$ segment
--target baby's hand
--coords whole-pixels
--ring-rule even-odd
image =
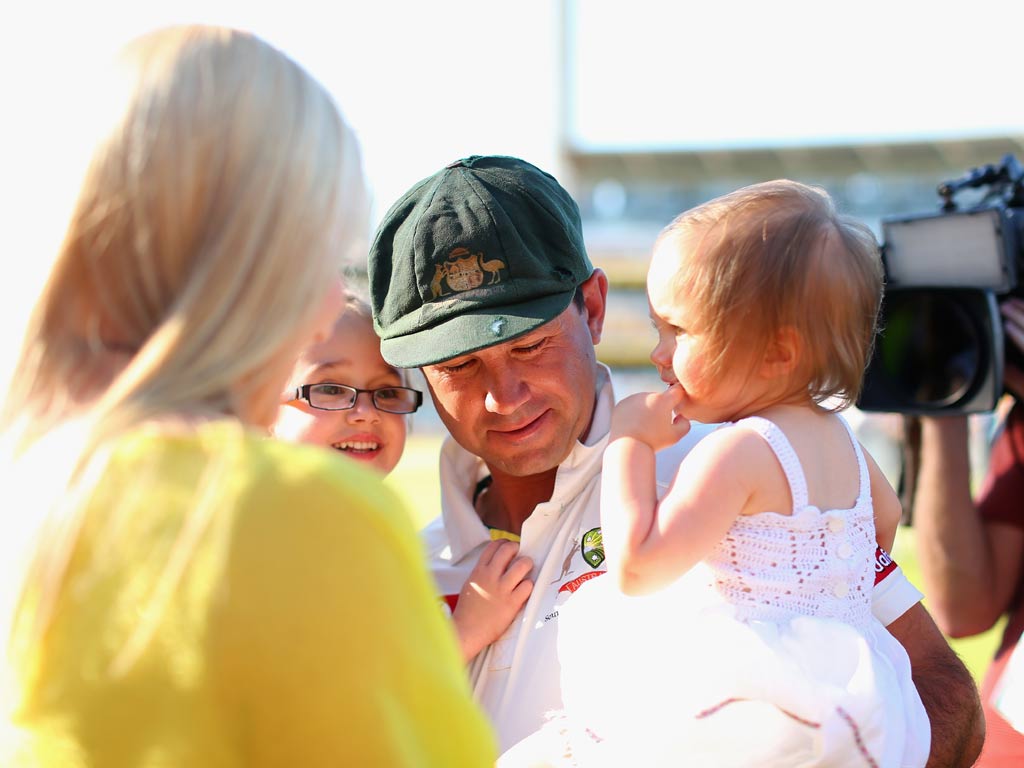
[[[453,614],[453,619],[464,658],[468,662],[484,648],[499,638],[509,626],[532,592],[533,582],[527,577],[534,565],[529,557],[516,557],[519,544],[506,540],[489,542],[463,586]]]
[[[625,398],[616,405],[613,412],[610,440],[625,437],[629,437],[642,441],[656,451],[671,445],[686,435],[690,428],[690,422],[674,410],[682,403],[683,391],[679,384],[674,384],[662,392],[639,393]]]

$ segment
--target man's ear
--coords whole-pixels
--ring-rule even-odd
[[[800,363],[803,351],[802,337],[794,326],[783,326],[768,343],[763,358],[761,368],[762,377],[771,378],[786,376],[792,373]]]
[[[606,312],[608,285],[608,278],[600,268],[595,268],[591,276],[580,285],[584,300],[584,307],[587,317],[587,324],[594,344],[597,345],[601,339]]]

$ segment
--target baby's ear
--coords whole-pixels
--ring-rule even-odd
[[[766,347],[762,364],[762,375],[771,378],[789,375],[796,369],[799,364],[803,350],[802,337],[794,326],[783,326],[769,341]]]

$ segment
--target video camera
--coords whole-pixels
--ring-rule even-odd
[[[861,410],[925,415],[978,413],[993,410],[1003,392],[1003,370],[1007,361],[1024,369],[1024,358],[1014,344],[1005,340],[998,303],[1012,296],[1024,297],[1024,169],[1013,155],[1006,155],[998,165],[984,165],[937,187],[942,209],[937,213],[882,219],[882,254],[887,287],[880,314],[880,330],[857,405]],[[958,207],[955,196],[968,189],[980,190],[979,200],[965,209]]]

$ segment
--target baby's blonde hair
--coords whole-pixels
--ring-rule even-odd
[[[675,289],[699,310],[699,330],[707,335],[710,354],[708,377],[722,373],[728,353],[739,343],[761,355],[781,329],[795,329],[801,342],[799,363],[793,373],[791,395],[805,391],[816,404],[837,397],[836,410],[856,401],[871,352],[883,290],[883,270],[875,237],[867,226],[838,212],[826,191],[785,179],[748,186],[680,214],[661,234],[657,243],[685,242],[690,251],[675,276]]]

